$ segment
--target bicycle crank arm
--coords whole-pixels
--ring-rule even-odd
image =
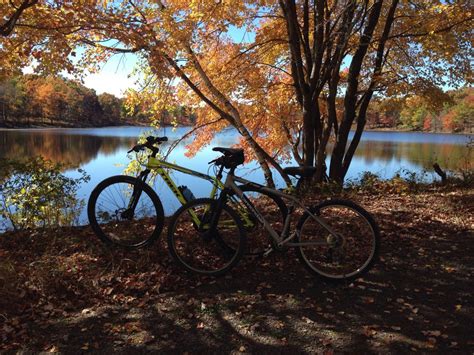
[[[274,251],[274,248],[271,248],[271,247],[263,253],[263,257],[266,257]]]

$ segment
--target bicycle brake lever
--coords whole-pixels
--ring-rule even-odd
[[[128,154],[132,152],[140,152],[138,151],[142,150],[143,146],[141,145],[136,145],[126,153]]]

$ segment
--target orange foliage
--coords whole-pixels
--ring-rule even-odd
[[[423,130],[425,131],[429,131],[431,130],[432,122],[433,118],[431,114],[428,114],[424,119],[423,126]]]
[[[442,123],[444,130],[448,131],[450,132],[454,130],[454,121],[455,115],[456,115],[454,110],[452,110],[445,114],[441,117]]]
[[[14,71],[35,61],[42,72],[69,72],[79,76],[98,69],[101,63],[114,54],[126,52],[140,53],[139,70],[142,74],[142,86],[140,91],[129,93],[130,107],[142,107],[158,123],[163,111],[172,112],[177,106],[186,106],[196,113],[196,126],[203,126],[190,148],[190,153],[208,143],[213,135],[230,125],[235,127],[263,166],[274,156],[284,159],[290,154],[286,146],[288,142],[295,143],[302,126],[303,109],[298,97],[289,47],[289,36],[281,5],[290,2],[271,0],[221,1],[209,0],[193,1],[181,0],[153,1],[67,1],[55,2],[40,0],[36,6],[22,14],[17,27],[12,35],[0,39],[0,71]],[[307,54],[301,75],[311,76],[318,43],[322,43],[322,67],[327,66],[327,72],[316,73],[321,89],[310,102],[324,102],[328,88],[327,82],[333,68],[340,77],[338,84],[338,100],[346,91],[350,72],[347,68],[359,47],[360,35],[365,27],[366,14],[379,3],[382,7],[367,54],[362,59],[362,67],[354,99],[359,102],[370,87],[383,94],[399,97],[408,92],[443,94],[435,88],[445,85],[447,76],[454,82],[471,82],[472,74],[469,58],[471,31],[469,0],[447,2],[443,0],[398,2],[393,25],[383,53],[384,66],[375,72],[374,61],[392,1],[356,1],[354,23],[340,30],[338,26],[348,8],[333,0],[295,1],[300,29],[308,28],[302,35],[301,47]],[[324,18],[328,31],[325,38],[314,38],[318,26],[312,12],[305,26],[302,15],[305,3],[309,3],[310,12],[322,4],[325,9]],[[345,43],[341,60],[336,64],[329,63],[339,43]],[[228,31],[233,26],[249,33],[241,40]],[[10,1],[0,1],[0,13],[11,13]],[[326,125],[327,109],[321,105],[321,126]],[[58,104],[51,102],[51,108]]]

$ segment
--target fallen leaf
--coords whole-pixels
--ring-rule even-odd
[[[430,331],[423,331],[421,332],[425,335],[431,336],[438,337],[441,335],[441,332],[438,330],[433,331],[429,330]]]
[[[365,336],[370,337],[371,337],[377,333],[376,330],[375,330],[369,326],[363,326],[363,331]]]
[[[375,302],[375,299],[372,297],[364,297],[366,296],[362,297],[363,302],[367,304],[371,304]]]
[[[331,345],[332,343],[330,339],[325,338],[321,340],[322,345],[325,346]]]

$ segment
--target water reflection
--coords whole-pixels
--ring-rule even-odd
[[[411,163],[417,166],[416,170],[424,169],[431,170],[433,163],[437,162],[444,168],[450,170],[456,170],[462,168],[473,168],[473,150],[468,150],[466,144],[450,144],[430,143],[408,142],[384,142],[368,140],[361,142],[356,153],[356,157],[362,157],[364,162],[368,165],[378,162],[381,166],[386,163],[392,161],[398,162],[402,168],[405,163]]]
[[[127,147],[131,145],[136,141],[136,137],[116,137],[112,136],[106,137],[90,134],[68,134],[61,130],[2,130],[0,133],[0,157],[14,159],[41,156],[52,161],[63,163],[66,167],[77,168],[98,157],[99,153],[106,156],[112,154],[122,147]]]
[[[117,164],[124,163],[123,158],[117,159],[117,153],[122,153],[136,142],[137,137],[149,129],[138,127],[110,127],[108,128],[78,129],[42,129],[20,130],[0,130],[0,157],[11,158],[26,158],[39,155],[56,162],[61,162],[69,168],[83,167],[95,161],[100,161],[104,169],[111,164]],[[399,168],[407,168],[419,171],[423,169],[430,170],[434,162],[438,162],[442,167],[449,170],[464,169],[472,169],[474,162],[473,149],[466,148],[470,137],[462,135],[436,134],[396,132],[365,132],[356,153],[349,175],[375,167],[377,171],[387,178],[394,174],[396,164]],[[230,130],[217,136],[211,144],[228,146],[236,143],[238,139],[236,133]],[[190,140],[181,143],[171,157],[178,163],[194,164],[184,156],[184,147]],[[186,132],[188,128],[179,128],[175,130],[168,129],[159,133],[168,135],[171,140],[179,138]],[[209,158],[209,153],[207,148],[196,157],[201,162],[200,158]]]

